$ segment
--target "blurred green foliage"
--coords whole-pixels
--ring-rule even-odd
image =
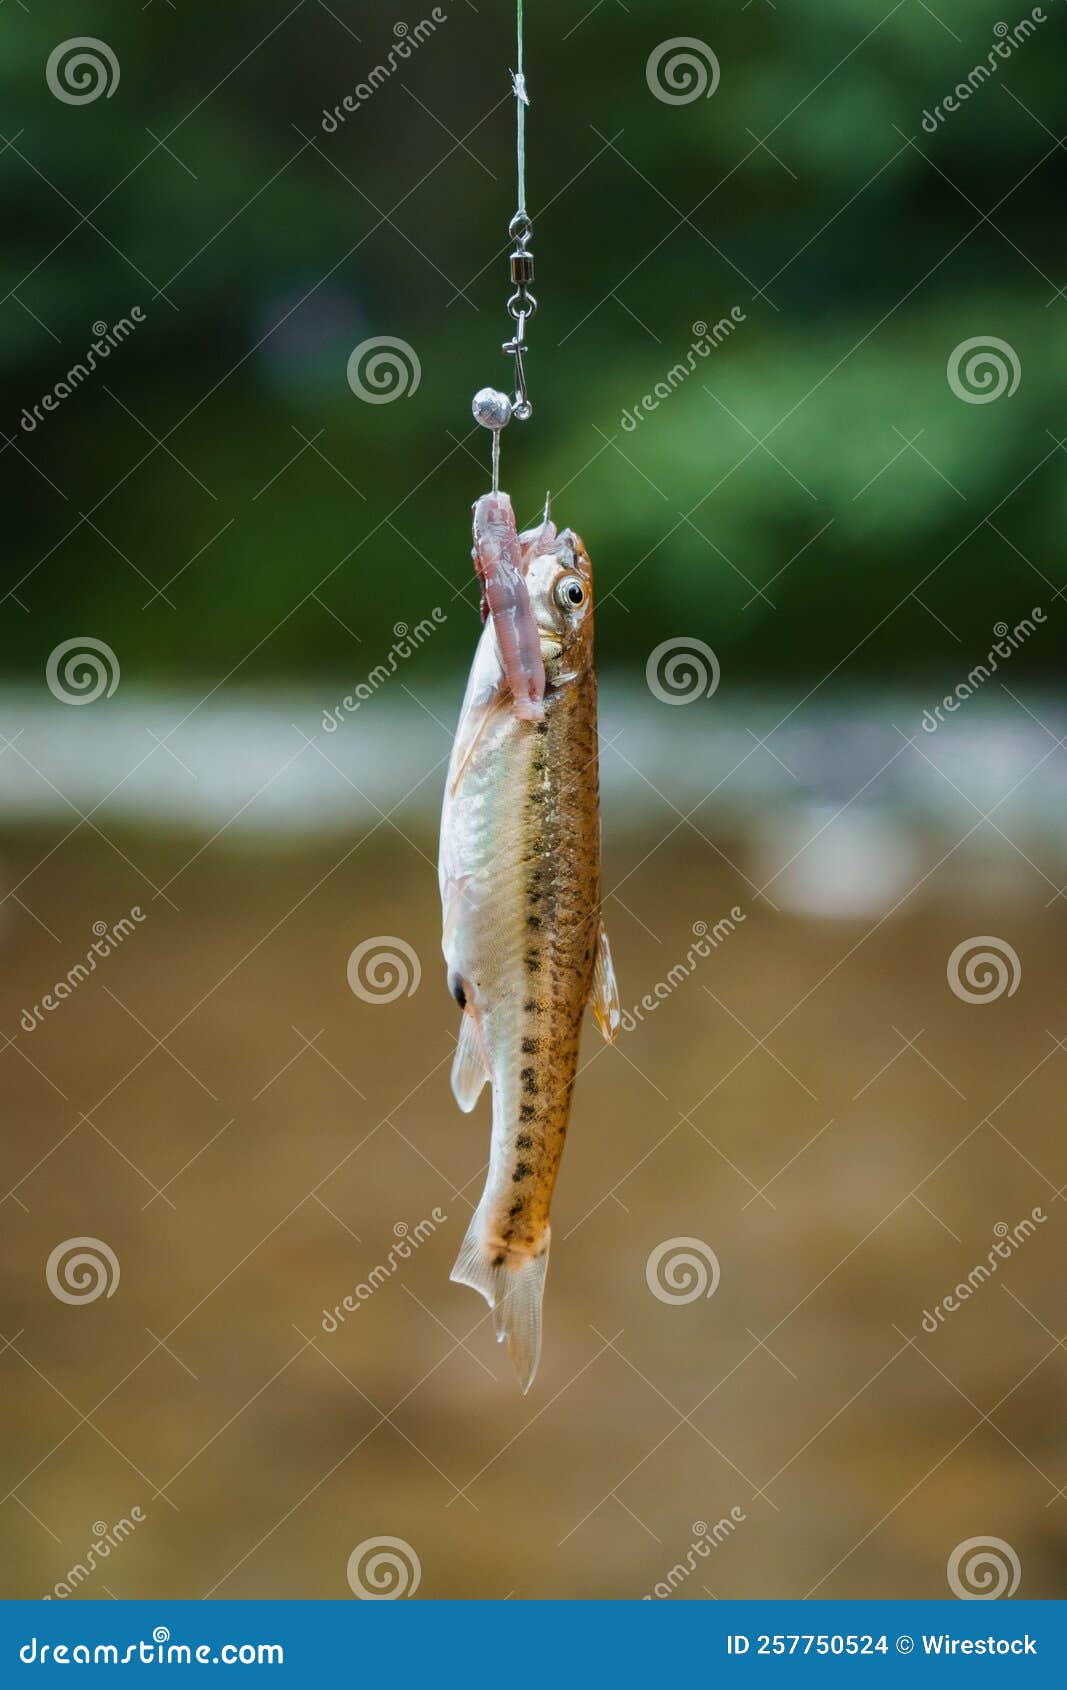
[[[686,632],[709,640],[735,675],[905,674],[985,652],[993,623],[1051,603],[1062,582],[1064,344],[1063,181],[1065,6],[1047,0],[1043,25],[933,134],[921,120],[1024,14],[993,0],[831,0],[722,7],[529,0],[529,172],[541,308],[530,330],[533,421],[504,435],[504,482],[529,520],[550,486],[558,519],[582,531],[599,572],[601,662],[641,666],[652,641]],[[1,11],[5,216],[0,351],[5,379],[6,643],[11,665],[37,671],[58,639],[85,632],[114,644],[128,680],[359,676],[388,650],[394,626],[446,607],[449,623],[419,654],[420,669],[454,669],[474,635],[468,506],[486,484],[487,437],[470,422],[469,395],[482,384],[508,385],[505,230],[514,206],[512,8],[502,0],[450,0],[445,22],[332,134],[320,122],[430,9],[323,0],[156,0],[146,8],[99,0],[91,13],[64,3]],[[111,45],[122,71],[113,96],[70,106],[48,92],[44,67],[54,45],[88,30]],[[380,334],[408,341],[422,365],[418,391],[387,405],[361,403],[345,379],[352,347]],[[715,96],[675,105],[652,97],[645,64],[659,42],[683,35],[706,41],[722,67]],[[954,346],[990,334],[1013,347],[1023,373],[1017,392],[988,404],[962,403],[945,378]],[[31,434],[18,421],[88,348],[96,321],[116,322],[139,304],[147,322]],[[689,352],[696,321],[716,322],[736,306],[746,320],[631,432],[619,420]],[[1026,652],[1029,668],[1054,665],[1049,639]]]

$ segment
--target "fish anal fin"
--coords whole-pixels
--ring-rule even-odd
[[[474,1108],[489,1075],[476,1017],[469,1005],[463,1013],[457,1045],[451,1073],[451,1083],[454,1097],[461,1110],[469,1114]]]
[[[599,929],[590,1000],[595,1015],[603,1037],[610,1044],[615,1044],[621,1023],[621,1008],[609,942],[602,921]]]

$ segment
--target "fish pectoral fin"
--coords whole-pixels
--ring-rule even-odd
[[[451,1073],[451,1085],[456,1102],[465,1113],[471,1113],[489,1076],[476,1016],[469,1008],[464,1011]]]
[[[442,893],[443,920],[442,929],[442,947],[447,960],[454,951],[460,926],[464,915],[472,915],[477,907],[475,892],[475,879],[473,875],[446,871],[443,876]],[[449,989],[454,994],[450,971]]]
[[[621,1023],[620,1002],[609,942],[602,921],[599,930],[590,999],[593,1010],[605,1041],[614,1045]]]
[[[451,791],[454,796],[482,737],[491,726],[510,713],[512,702],[511,692],[502,681],[480,698],[472,701],[460,723],[453,753]]]

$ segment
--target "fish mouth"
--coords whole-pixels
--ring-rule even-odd
[[[542,659],[548,659],[558,657],[562,650],[562,644],[555,630],[543,628],[539,624],[538,629]]]

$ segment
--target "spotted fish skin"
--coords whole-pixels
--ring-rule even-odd
[[[507,1341],[524,1390],[532,1380],[540,1350],[540,1312],[550,1237],[550,1208],[570,1116],[584,1011],[595,990],[602,1028],[613,1037],[619,1008],[600,919],[601,863],[591,564],[579,539],[565,531],[547,552],[529,543],[525,577],[547,673],[542,721],[517,716],[502,670],[492,622],[486,624],[474,663],[448,778],[442,824],[440,863],[445,951],[450,987],[464,1009],[453,1086],[462,1107],[471,1107],[485,1077],[493,1088],[493,1122],[488,1176],[452,1276],[478,1290],[493,1308],[498,1337]]]

